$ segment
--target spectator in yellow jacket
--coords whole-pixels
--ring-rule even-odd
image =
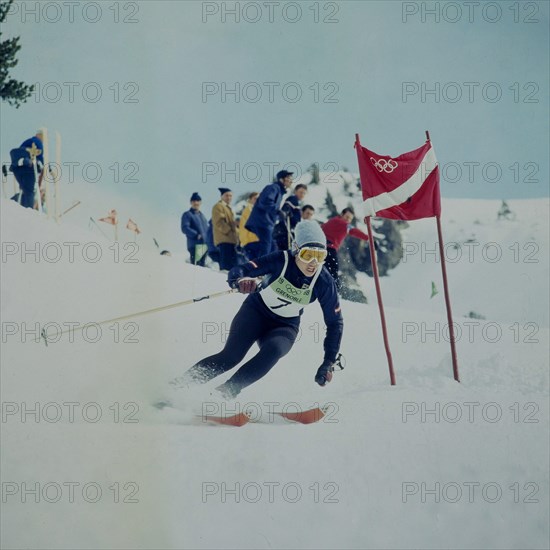
[[[259,195],[259,192],[252,192],[249,196],[245,207],[241,215],[239,226],[239,233],[240,245],[242,246],[248,260],[256,259],[259,246],[259,239],[256,234],[246,229],[245,226],[254,205]]]
[[[220,260],[219,262],[221,270],[230,270],[235,264],[237,259],[236,252],[236,246],[239,241],[237,233],[237,228],[233,212],[230,205],[233,195],[230,189],[226,188],[219,188],[221,195],[220,201],[215,204],[212,210],[212,221],[214,244],[220,250]]]

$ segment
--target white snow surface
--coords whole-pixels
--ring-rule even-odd
[[[35,335],[47,324],[54,334],[56,324],[96,322],[228,289],[224,274],[187,264],[184,245],[170,257],[161,257],[156,249],[113,243],[86,229],[87,217],[77,211],[59,223],[3,199],[1,206],[2,270],[2,438],[1,461],[2,493],[1,542],[3,548],[112,549],[310,548],[314,549],[505,548],[549,548],[548,318],[548,199],[508,202],[517,215],[515,221],[496,221],[499,201],[443,200],[443,231],[447,243],[476,239],[479,245],[447,265],[453,311],[460,334],[457,345],[461,384],[453,380],[440,264],[419,252],[423,242],[432,251],[437,241],[434,219],[411,223],[405,234],[407,242],[420,248],[381,281],[397,385],[390,386],[373,280],[362,277],[370,304],[342,303],[345,325],[342,349],[347,365],[325,389],[312,381],[323,356],[324,321],[318,304],[312,304],[303,315],[301,337],[287,356],[265,377],[227,405],[209,394],[227,375],[195,390],[172,391],[166,383],[202,358],[222,349],[223,335],[244,297],[234,294],[102,326],[101,335],[95,329],[63,335],[47,346]],[[239,429],[189,423],[193,411],[251,408],[265,412],[272,401],[281,409],[330,402],[330,416],[317,424],[249,424]],[[151,403],[170,396],[182,410],[156,410]],[[432,280],[440,293],[430,299]],[[465,318],[471,310],[486,319]]]

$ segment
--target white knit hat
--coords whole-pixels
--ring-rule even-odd
[[[299,249],[306,245],[316,246],[326,248],[326,237],[320,226],[316,221],[310,220],[303,220],[296,225],[295,232],[295,242]]]

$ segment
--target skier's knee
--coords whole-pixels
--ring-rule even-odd
[[[286,355],[290,350],[292,346],[292,342],[285,340],[281,340],[277,341],[273,341],[267,342],[262,346],[262,352],[272,357],[279,359]]]

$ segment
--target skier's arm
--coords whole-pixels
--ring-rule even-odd
[[[233,288],[237,288],[239,280],[245,277],[250,278],[258,277],[270,273],[281,271],[284,263],[284,252],[278,251],[234,267],[229,272],[227,282]]]
[[[326,273],[322,281],[320,280],[316,286],[319,302],[323,311],[324,321],[327,327],[324,342],[324,363],[331,364],[335,363],[340,346],[343,333],[343,319],[337,291],[334,281],[330,275]]]

